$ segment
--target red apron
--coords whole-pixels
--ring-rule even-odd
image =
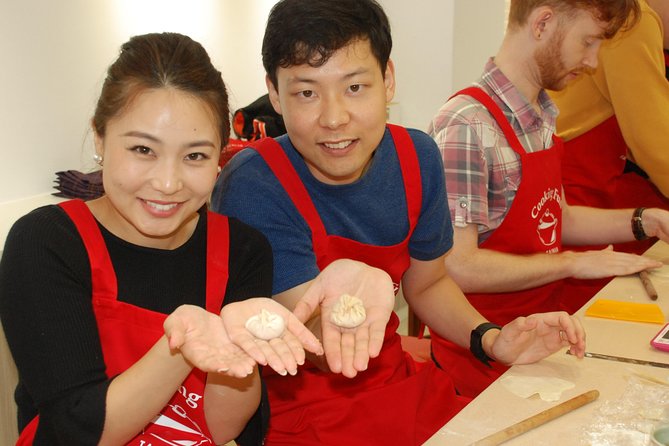
[[[641,206],[669,209],[669,200],[646,178],[633,171],[625,171],[628,149],[617,120],[614,115],[589,131],[565,143],[562,164],[564,193],[569,204],[590,206],[602,208],[635,208]],[[577,311],[595,294],[612,279],[582,280],[570,278],[565,280],[564,298],[564,309],[570,313]],[[616,244],[613,249],[620,251],[641,254],[651,247],[657,239],[652,238],[647,240]],[[566,246],[565,249],[580,251],[605,248],[604,244],[589,246]],[[666,62],[668,52],[664,52]]]
[[[589,131],[565,143],[565,155],[563,159],[563,184],[566,197],[570,204],[582,205],[606,208],[635,208],[639,206],[669,208],[669,201],[649,180],[634,172],[624,172],[629,151],[616,118],[614,115]],[[632,249],[627,251],[641,253],[651,245],[645,243],[643,249]],[[669,54],[665,49],[664,54],[665,65],[669,66]]]
[[[669,208],[669,203],[651,182],[634,172],[625,172],[626,158],[628,149],[615,116],[614,115],[586,133],[565,143],[565,155],[562,162],[564,193],[569,204],[590,206],[602,208],[635,208],[640,206]],[[574,313],[611,280],[611,277],[593,280],[585,280],[570,278],[565,280],[564,299],[564,310],[570,313]],[[649,240],[615,244],[613,249],[620,251],[641,254],[651,247],[657,239],[653,238]],[[579,251],[604,249],[607,245],[587,245],[583,246],[566,246],[565,249]]]
[[[272,414],[266,445],[331,445],[354,444],[377,445],[418,445],[423,443],[463,407],[469,401],[456,396],[452,383],[448,377],[430,362],[419,365],[401,349],[400,337],[396,332],[400,321],[394,312],[387,326],[381,355],[369,361],[369,368],[352,379],[336,374],[321,371],[312,365],[303,366],[297,376],[280,376],[270,373],[265,374]],[[311,229],[313,246],[319,268],[323,269],[335,259],[348,258],[364,262],[387,271],[397,287],[410,262],[408,251],[408,242],[420,214],[421,202],[421,182],[418,161],[412,141],[405,129],[389,125],[399,159],[405,188],[410,228],[406,238],[401,243],[390,246],[372,246],[334,235],[328,235],[308,193],[285,153],[277,142],[270,138],[259,141],[253,146],[263,157]]]
[[[562,162],[564,191],[569,204],[590,206],[602,208],[635,208],[639,206],[669,208],[669,202],[649,180],[634,172],[625,172],[625,168],[628,149],[615,116],[613,116],[591,130],[565,143],[565,155]]]
[[[569,204],[605,208],[636,208],[640,206],[669,209],[669,200],[646,178],[633,171],[625,171],[628,148],[617,120],[614,115],[597,126],[564,144],[565,155],[562,160],[562,180],[566,199]],[[564,310],[570,313],[575,312],[610,281],[609,277],[601,279],[593,280],[566,279],[564,293],[565,297]],[[638,254],[642,254],[654,244],[657,239],[651,238],[647,240],[614,244],[614,250]],[[569,246],[564,248],[575,251],[583,251],[591,249],[604,249],[605,245],[593,246]]]
[[[563,159],[563,183],[565,195],[569,204],[590,206],[602,208],[620,208],[655,207],[669,209],[669,200],[645,177],[636,172],[625,170],[629,149],[625,141],[617,120],[614,115],[589,131],[565,143],[565,155]],[[657,239],[653,238],[648,240],[615,245],[615,250],[641,254],[653,245]],[[604,246],[576,247],[576,249],[600,249]],[[664,58],[667,65],[668,52],[664,51]],[[601,287],[607,282],[601,282]]]
[[[123,372],[140,359],[164,334],[163,323],[167,315],[145,309],[117,300],[117,285],[115,273],[102,235],[96,222],[85,203],[80,200],[72,200],[60,204],[74,222],[83,240],[89,256],[92,274],[93,296],[92,300],[106,366],[106,375],[111,378]],[[206,382],[206,373],[194,368],[159,415],[127,445],[150,446],[183,444],[192,445],[214,445],[205,420],[203,396]],[[209,212],[207,232],[207,257],[206,310],[218,314],[222,305],[228,278],[228,226],[226,217]],[[37,428],[38,416],[22,432],[16,445],[31,445]]]
[[[456,93],[471,96],[487,108],[502,130],[510,146],[521,157],[522,179],[511,207],[502,223],[479,247],[512,254],[555,253],[562,251],[561,236],[562,224],[560,160],[562,148],[561,140],[553,135],[554,146],[550,149],[526,154],[514,131],[501,110],[486,92],[476,87],[471,87]],[[535,288],[507,293],[468,293],[467,297],[473,306],[491,322],[504,325],[518,317],[540,312],[559,310],[562,281],[557,281]],[[438,363],[453,376],[457,390],[467,396],[475,396],[508,368],[496,363],[490,368],[474,358],[470,351],[440,337],[431,331],[433,353]]]

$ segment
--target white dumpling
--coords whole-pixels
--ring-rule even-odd
[[[356,327],[364,322],[366,315],[365,306],[360,298],[347,294],[343,294],[333,307],[330,319],[335,324],[344,328],[352,328]]]
[[[285,329],[285,320],[279,315],[262,309],[260,313],[249,318],[246,323],[245,326],[248,331],[257,338],[264,340],[270,340],[281,336]]]

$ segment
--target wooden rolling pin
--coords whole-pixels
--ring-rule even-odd
[[[599,395],[599,390],[591,390],[573,398],[510,426],[473,443],[471,446],[493,446],[498,445],[543,424],[578,408],[597,399]]]
[[[643,270],[639,274],[640,279],[644,288],[651,300],[657,300],[658,294],[650,279],[648,271]]]

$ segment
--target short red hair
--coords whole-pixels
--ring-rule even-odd
[[[533,9],[543,6],[548,6],[560,13],[569,16],[573,15],[577,10],[584,10],[592,13],[596,19],[608,24],[605,31],[605,38],[612,38],[624,25],[630,27],[637,22],[640,12],[640,7],[637,0],[511,0],[508,23],[511,28],[524,25]]]

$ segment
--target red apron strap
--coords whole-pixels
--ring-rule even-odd
[[[268,137],[259,140],[248,146],[254,149],[261,155],[297,208],[311,229],[313,238],[325,238],[327,234],[325,228],[309,194],[292,165],[288,157],[282,149],[279,143],[272,138]]]
[[[34,438],[36,434],[39,421],[39,416],[35,416],[24,428],[21,432],[15,446],[32,446]]]
[[[61,202],[59,206],[63,208],[75,225],[82,239],[88,253],[92,276],[93,295],[116,300],[117,290],[118,290],[116,277],[114,271],[104,240],[96,221],[85,202],[78,199]],[[97,254],[91,257],[91,253]],[[104,277],[105,280],[99,280]]]
[[[207,212],[207,256],[206,309],[210,312],[218,314],[222,306],[228,279],[229,247],[229,226],[227,217],[213,212]]]
[[[110,300],[116,300],[117,288],[116,278],[104,240],[96,221],[85,202],[79,199],[72,199],[58,204],[66,213],[78,230],[88,254],[91,271],[93,295],[103,297]],[[22,431],[15,446],[27,446],[32,445],[39,423],[39,416],[36,416]],[[92,257],[91,253],[98,253]]]
[[[422,202],[422,187],[419,163],[413,142],[407,130],[403,127],[391,124],[387,125],[392,136],[403,176],[410,228],[409,236],[413,232],[420,214]]]

